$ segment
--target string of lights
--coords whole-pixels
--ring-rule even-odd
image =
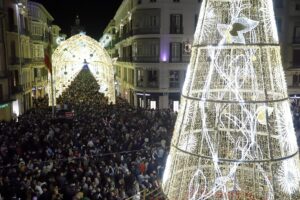
[[[90,37],[83,34],[77,34],[66,40],[61,42],[57,49],[53,53],[52,57],[54,88],[54,102],[52,103],[52,97],[51,99],[52,92],[49,92],[50,95],[49,102],[50,105],[56,105],[56,98],[60,96],[68,87],[72,81],[82,69],[84,65],[87,65],[100,86],[99,91],[105,94],[108,98],[109,102],[115,103],[115,94],[114,73],[113,64],[111,59],[109,55],[103,47],[95,40]]]
[[[273,8],[272,0],[203,0],[195,35],[191,58],[182,92],[181,106],[175,126],[170,153],[168,157],[163,179],[163,189],[168,198],[173,200],[187,199],[192,200],[221,199],[225,200],[234,199],[300,199],[299,185],[300,178],[298,145],[295,134],[281,59],[280,49]]]

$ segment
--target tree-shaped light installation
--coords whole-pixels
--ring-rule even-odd
[[[182,93],[181,106],[176,123],[170,151],[167,161],[163,179],[163,189],[166,195],[170,200],[241,199],[261,199],[276,200],[299,199],[299,183],[300,177],[299,168],[298,149],[290,109],[285,78],[281,61],[280,50],[275,21],[272,0],[203,0],[197,28],[195,35],[191,59]]]
[[[84,65],[88,65],[89,69],[97,81],[99,85],[99,91],[103,93],[108,97],[108,101],[115,104],[115,93],[114,74],[113,63],[111,58],[105,49],[95,40],[90,37],[83,34],[77,34],[66,40],[61,43],[54,52],[52,56],[54,88],[54,100],[53,105],[56,105],[56,98],[70,85],[72,81],[82,69]],[[52,98],[49,99],[49,104],[52,105]],[[49,86],[49,93],[51,97],[52,93]]]

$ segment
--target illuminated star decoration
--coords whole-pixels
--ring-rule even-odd
[[[243,18],[237,18],[230,23],[232,24],[219,24],[218,23],[217,28],[219,32],[222,36],[221,44],[223,43],[232,44],[230,43],[244,44],[246,43],[245,40],[244,34],[251,31],[252,30],[258,26],[259,22],[247,18],[241,17]]]

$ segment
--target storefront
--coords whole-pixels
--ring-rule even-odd
[[[169,108],[173,110],[174,112],[178,112],[179,111],[180,103],[180,98],[181,94],[179,93],[169,93]]]
[[[163,93],[154,93],[140,92],[136,92],[137,100],[137,106],[142,108],[155,109],[159,109],[159,96],[163,95],[161,94]]]
[[[11,102],[6,102],[4,103],[0,103],[0,121],[10,121],[12,118],[12,107]]]

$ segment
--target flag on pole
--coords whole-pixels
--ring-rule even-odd
[[[50,42],[44,52],[44,61],[46,66],[51,74],[52,74],[52,70],[51,55],[51,47]]]

